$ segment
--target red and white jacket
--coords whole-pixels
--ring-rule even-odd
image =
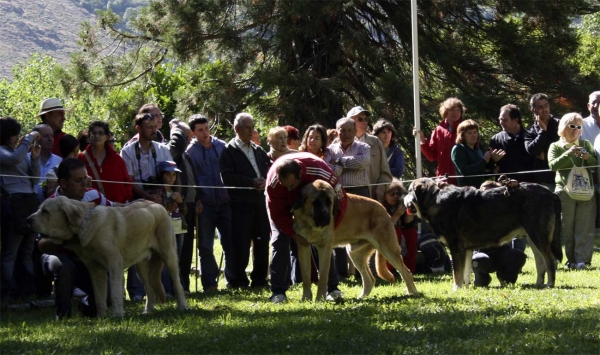
[[[339,225],[342,219],[346,209],[348,201],[345,191],[341,187],[335,188],[338,184],[338,178],[328,165],[321,158],[309,153],[302,152],[289,154],[279,158],[275,164],[269,170],[266,181],[266,193],[267,205],[271,222],[278,230],[290,236],[294,234],[293,225],[293,217],[291,208],[301,192],[302,187],[318,179],[326,181],[335,189],[338,194],[339,201],[338,210],[335,217],[335,228]],[[278,182],[276,171],[279,162],[289,159],[294,159],[301,165],[301,182],[299,187],[292,191],[287,191],[289,190]]]

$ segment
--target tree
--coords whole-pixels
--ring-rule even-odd
[[[412,148],[412,96],[410,2],[389,0],[290,1],[268,0],[192,0],[184,1],[166,0],[152,3],[129,22],[131,31],[119,30],[119,18],[109,11],[101,13],[98,26],[85,25],[80,38],[84,51],[74,57],[75,79],[99,91],[151,77],[158,64],[166,60],[185,67],[185,86],[176,92],[177,113],[204,111],[227,127],[236,112],[251,109],[267,122],[295,125],[302,128],[316,121],[331,127],[351,106],[358,104],[372,108],[376,117],[387,118],[400,127],[400,142],[410,159]],[[530,0],[471,0],[465,1],[423,0],[418,2],[422,111],[423,125],[428,132],[439,122],[438,104],[448,96],[460,96],[470,109],[469,116],[478,119],[488,131],[494,132],[499,107],[509,102],[520,103],[525,109],[528,96],[536,92],[547,92],[558,106],[556,111],[580,109],[593,81],[579,74],[579,67],[567,59],[577,48],[577,32],[571,25],[575,17],[599,11],[599,4],[585,0],[551,0],[542,2]]]

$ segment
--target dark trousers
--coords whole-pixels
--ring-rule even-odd
[[[526,260],[526,256],[524,252],[518,249],[514,249],[507,245],[504,246],[484,249],[478,252],[474,253],[472,260],[473,271],[475,275],[474,285],[484,287],[489,285],[491,281],[490,273],[496,272],[498,278],[502,284],[507,283],[515,283],[522,268]]]
[[[82,312],[85,316],[96,316],[96,310],[95,302],[93,298],[94,293],[89,271],[81,261],[76,256],[61,252],[55,255],[43,254],[41,259],[42,269],[47,278],[53,281],[54,285],[54,297],[56,308],[56,314],[57,318],[70,317],[72,312],[72,299],[74,287],[77,287],[88,295],[87,302],[84,302],[81,308]]]
[[[33,253],[36,234],[27,227],[26,217],[37,210],[39,200],[36,193],[30,194],[14,194],[10,197],[2,195],[0,204],[0,241],[1,245],[0,262],[1,279],[0,284],[0,299],[7,301],[13,297],[25,297],[33,295],[35,291]]]
[[[188,227],[187,232],[184,236],[179,261],[180,279],[184,291],[190,291],[190,278],[189,278],[191,269],[192,261],[194,254],[195,225],[195,203],[187,203],[188,213],[186,217],[187,225]]]
[[[291,283],[293,284],[302,282],[302,278],[301,274],[300,265],[298,258],[298,248],[297,243],[291,241],[290,245],[291,253]],[[328,293],[338,289],[339,283],[339,277],[336,265],[336,253],[335,248],[331,256],[330,267],[328,275]],[[313,259],[313,270],[311,270],[311,276],[315,276],[314,281],[318,276],[313,275],[312,271],[316,268],[315,273],[319,268],[319,261],[318,252],[315,247],[311,246],[311,255]]]
[[[262,287],[268,285],[267,281],[269,261],[269,239],[270,229],[266,206],[259,204],[253,204],[236,202],[231,205],[232,214],[235,218],[235,222],[232,226],[233,275],[228,281],[229,286],[234,288],[245,287],[249,286],[249,281],[245,269],[249,262],[251,241],[253,241],[253,260],[252,258],[253,269],[250,276],[252,287]]]
[[[272,226],[271,227],[271,244],[272,248],[270,265],[271,289],[273,295],[281,294],[285,294],[291,283],[291,260],[290,255],[291,237],[286,234],[282,233]],[[328,288],[328,292],[338,289],[339,280],[337,276],[338,271],[336,269],[335,264],[335,260],[332,260],[331,266],[329,271]]]

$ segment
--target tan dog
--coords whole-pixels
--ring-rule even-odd
[[[348,194],[348,205],[344,216],[339,226],[334,231],[334,218],[333,214],[337,209],[337,197],[332,187],[326,182],[318,179],[311,184],[306,185],[302,190],[301,196],[293,208],[295,232],[304,238],[318,249],[320,268],[317,295],[317,300],[323,300],[326,294],[332,247],[346,245],[351,259],[362,277],[363,289],[359,297],[360,299],[369,295],[375,283],[375,279],[368,266],[368,260],[376,249],[376,267],[378,275],[383,279],[390,282],[395,282],[394,277],[386,267],[386,259],[398,270],[407,286],[408,293],[414,295],[418,293],[414,284],[412,275],[403,262],[393,223],[389,215],[381,204],[373,200],[356,195]],[[312,300],[310,269],[311,265],[310,256],[310,247],[299,245],[299,258],[303,283],[303,299]]]
[[[98,317],[105,317],[107,307],[107,271],[110,276],[111,294],[114,316],[123,316],[124,282],[124,269],[135,264],[146,291],[147,297],[144,313],[153,311],[156,298],[164,303],[166,296],[161,281],[161,273],[164,261],[171,277],[179,309],[187,309],[184,292],[180,282],[175,240],[170,218],[163,206],[147,201],[139,201],[120,207],[95,206],[93,202],[83,202],[61,197],[45,200],[36,213],[32,214],[27,220],[34,231],[51,237],[52,241],[58,244],[65,243],[76,253],[89,270],[94,290]]]

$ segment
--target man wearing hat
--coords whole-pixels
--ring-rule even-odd
[[[371,184],[392,183],[392,177],[384,148],[382,142],[377,137],[367,133],[368,129],[369,119],[372,113],[360,106],[356,106],[348,111],[347,116],[355,121],[356,129],[356,140],[369,144],[371,157],[370,156],[369,175]],[[382,197],[385,190],[385,185],[369,186],[371,197],[376,200]]]
[[[40,106],[40,111],[39,115],[43,123],[51,127],[54,133],[54,138],[52,150],[53,154],[60,156],[60,152],[58,143],[65,134],[62,130],[65,120],[65,111],[71,111],[64,108],[59,98],[50,98],[43,101]]]

